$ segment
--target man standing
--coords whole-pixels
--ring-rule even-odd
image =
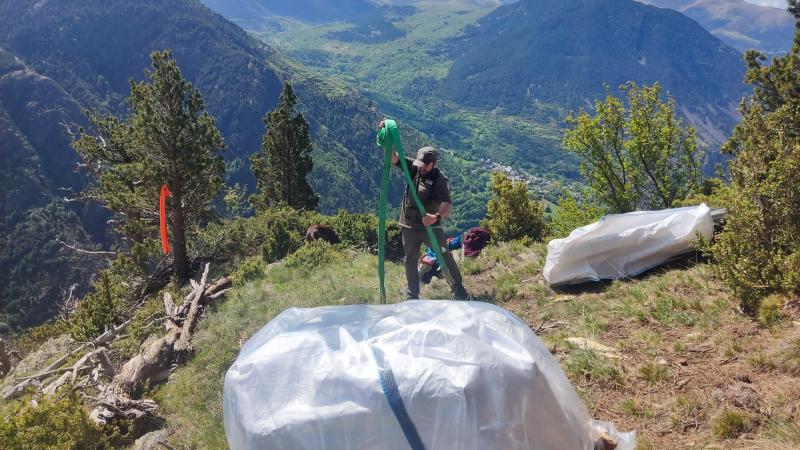
[[[422,147],[417,153],[416,159],[406,158],[413,185],[426,211],[419,211],[407,185],[401,206],[399,222],[401,229],[404,252],[404,262],[407,281],[407,299],[419,299],[420,287],[418,268],[421,244],[432,245],[424,227],[431,226],[437,241],[442,244],[447,242],[441,226],[441,220],[448,217],[452,209],[452,203],[448,179],[436,166],[438,159],[437,151],[432,147]],[[440,249],[447,268],[448,280],[456,300],[467,300],[468,296],[463,286],[460,271],[452,254],[445,246]],[[392,165],[400,166],[399,157],[395,149],[392,154]],[[383,128],[383,121],[379,128]]]

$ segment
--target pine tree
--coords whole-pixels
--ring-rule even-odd
[[[793,48],[787,55],[774,58],[768,66],[763,66],[767,56],[749,51],[746,57],[748,67],[747,79],[754,87],[752,98],[741,105],[743,118],[723,150],[735,156],[730,163],[731,183],[725,228],[711,248],[721,274],[726,283],[741,300],[745,310],[755,313],[763,297],[775,292],[788,292],[800,295],[800,174],[800,22],[797,23]],[[800,20],[800,9],[797,1],[791,1],[790,10]]]
[[[311,154],[313,149],[308,130],[308,124],[302,114],[293,112],[297,99],[288,81],[284,86],[278,107],[264,116],[266,128],[260,151],[251,157],[252,170],[256,179],[258,194],[252,196],[251,201],[257,209],[281,205],[301,209],[312,210],[317,207],[319,198],[308,182],[306,177],[311,172],[313,165]]]
[[[170,51],[152,53],[152,70],[145,71],[148,81],[130,82],[131,94],[127,100],[131,109],[131,115],[127,122],[112,116],[102,117],[91,113],[89,117],[97,133],[94,137],[82,132],[73,144],[96,183],[85,193],[101,202],[116,214],[117,229],[129,240],[129,250],[142,266],[153,252],[158,234],[158,201],[161,184],[167,184],[172,194],[168,208],[170,236],[173,251],[175,272],[179,280],[184,281],[189,277],[186,233],[209,216],[211,203],[223,185],[224,165],[219,153],[224,147],[224,142],[211,117],[206,110],[200,92],[183,78],[179,68]]]

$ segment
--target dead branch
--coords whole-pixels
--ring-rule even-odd
[[[100,348],[98,354],[97,354],[99,362],[102,368],[106,373],[109,378],[113,378],[116,374],[116,371],[111,361],[105,348]]]
[[[71,366],[66,368],[60,368],[40,373],[36,375],[20,378],[16,379],[17,382],[22,382],[35,379],[40,380],[48,377],[52,375],[64,372],[68,372],[72,370]]]
[[[69,372],[65,372],[55,381],[43,389],[42,392],[47,395],[54,395],[58,388],[65,384],[71,375]]]
[[[96,348],[104,346],[112,342],[129,326],[133,319],[133,317],[118,326],[106,331],[92,341],[83,344],[62,356],[36,375],[16,380],[16,384],[6,388],[0,393],[0,397],[4,400],[10,400],[21,395],[25,388],[36,384],[50,376],[63,371],[67,372],[72,371],[77,377],[77,372],[75,367],[59,370],[72,356],[88,348],[93,350],[86,355],[92,354]],[[82,359],[85,363],[86,354]]]
[[[62,240],[57,241],[66,247],[78,252],[86,254],[101,255],[112,256],[116,256],[117,254],[116,252],[104,251],[91,251],[79,248],[72,245],[68,244]]]
[[[165,309],[165,312],[167,316],[172,316],[175,312],[175,305],[171,295],[169,292],[165,292],[163,298],[164,305]]]
[[[129,396],[135,396],[146,383],[153,385],[168,378],[172,365],[188,352],[193,331],[201,315],[202,308],[211,301],[211,297],[229,287],[231,282],[231,277],[221,278],[210,285],[206,285],[208,266],[207,266],[198,286],[203,289],[196,289],[186,296],[184,303],[170,320],[183,320],[183,326],[172,326],[164,336],[153,342],[141,353],[135,356],[126,362],[112,381],[112,387],[115,392]]]

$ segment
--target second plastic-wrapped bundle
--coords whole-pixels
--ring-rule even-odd
[[[642,211],[604,216],[597,222],[574,230],[568,237],[550,241],[543,275],[550,285],[562,285],[634,276],[692,250],[692,243],[700,236],[707,240],[712,238],[714,225],[710,210],[704,203],[699,206],[651,211]]]
[[[314,450],[435,449],[462,450],[570,450],[595,448],[591,423],[577,395],[550,352],[524,323],[499,307],[479,302],[415,301],[392,305],[362,305],[286,310],[248,341],[226,376],[224,390],[224,420],[228,441],[232,449]],[[633,448],[633,435],[620,435],[620,449]]]

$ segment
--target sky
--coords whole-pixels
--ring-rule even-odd
[[[746,2],[759,5],[776,7],[781,8],[786,8],[787,4],[786,0],[745,0]]]

